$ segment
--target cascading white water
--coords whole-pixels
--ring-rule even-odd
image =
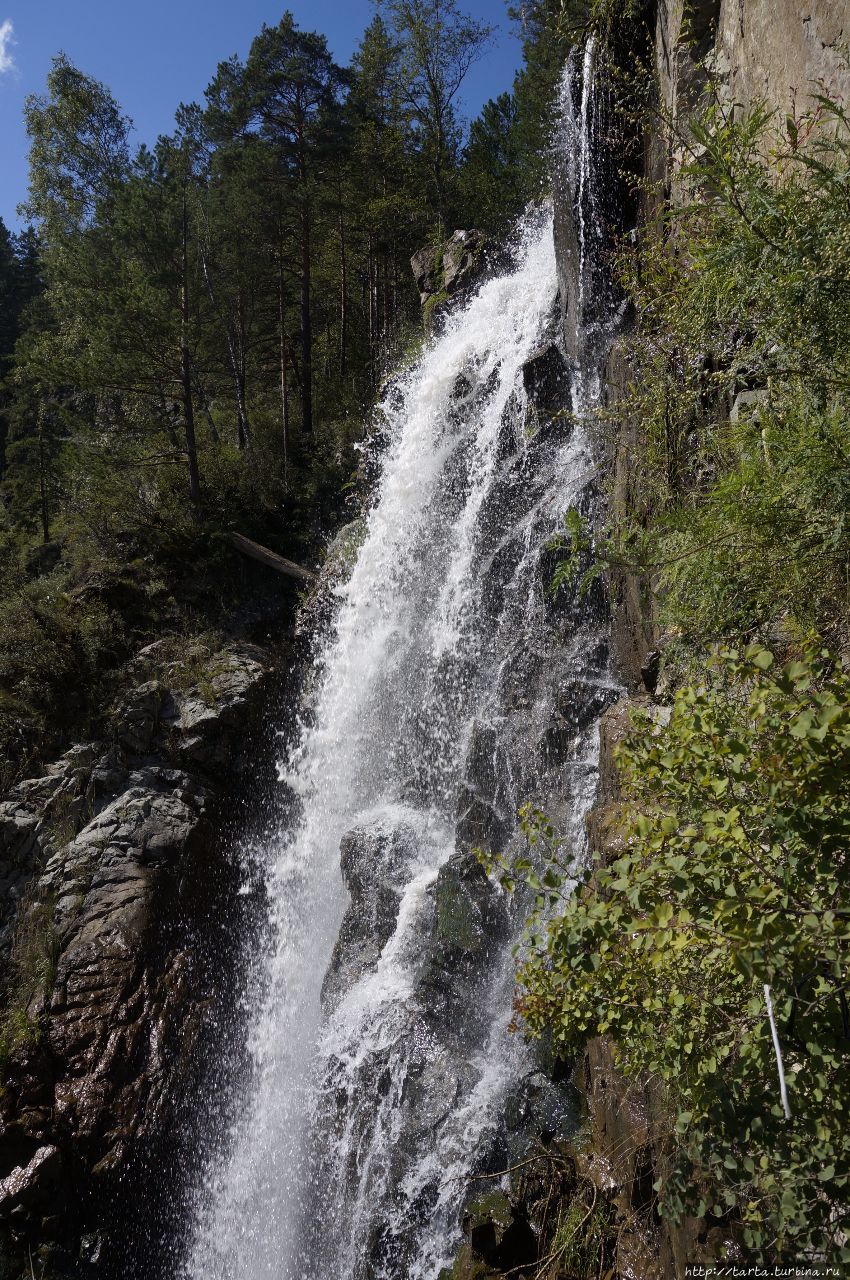
[[[468,1178],[497,1143],[507,1095],[529,1066],[521,1039],[508,1035],[511,971],[507,926],[456,923],[457,912],[490,910],[458,850],[460,811],[482,805],[506,840],[519,802],[557,788],[577,838],[596,778],[594,718],[560,727],[557,750],[551,746],[553,708],[569,694],[586,709],[607,680],[600,628],[588,611],[554,615],[541,556],[569,506],[586,499],[593,464],[582,427],[539,420],[525,390],[524,367],[551,335],[556,282],[551,215],[543,210],[527,220],[513,270],[484,284],[388,394],[382,407],[388,440],[381,477],[351,576],[338,590],[334,624],[318,658],[312,711],[281,773],[299,800],[297,817],[267,852],[266,881],[272,914],[271,947],[259,970],[249,1044],[255,1067],[245,1114],[199,1194],[201,1206],[185,1275],[193,1280],[403,1280],[434,1280],[456,1245]],[[349,887],[371,876],[376,944],[345,914],[349,899],[340,870],[340,845],[350,850]],[[447,934],[466,965],[462,981],[447,970]]]
[[[593,198],[592,167],[592,148],[593,134],[590,116],[596,101],[593,91],[593,65],[595,41],[592,36],[586,44],[583,55],[580,104],[577,112],[574,100],[574,77],[569,73],[562,78],[560,102],[563,125],[562,144],[570,171],[571,187],[576,193],[576,204],[582,210],[587,201]],[[593,220],[581,215],[577,220],[577,232],[579,244],[578,283],[578,324],[582,323],[585,297],[588,286],[588,273],[587,266],[589,247],[588,240],[594,229]]]

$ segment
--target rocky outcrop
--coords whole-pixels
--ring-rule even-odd
[[[2,1024],[3,1087],[0,1096],[0,1239],[13,1270],[33,1252],[40,1266],[71,1277],[145,1275],[144,1251],[156,1251],[178,1116],[199,1073],[216,988],[203,964],[220,896],[236,892],[235,874],[216,835],[223,802],[245,770],[254,765],[251,729],[258,721],[275,671],[271,654],[250,644],[232,644],[218,652],[176,651],[172,642],[160,642],[139,653],[128,673],[128,686],[112,713],[110,738],[73,748],[41,777],[22,782],[0,802],[0,867],[3,885],[1,942],[8,964]],[[129,1241],[121,1237],[129,1219],[133,1221]]]
[[[332,1012],[348,988],[368,971],[374,969],[386,944],[394,932],[407,869],[415,853],[415,837],[412,829],[402,826],[394,828],[376,824],[369,827],[354,829],[343,837],[340,850],[343,879],[352,899],[344,916],[322,991],[322,1001],[326,1012]]]
[[[681,0],[661,0],[657,8],[655,51],[661,98],[669,117],[683,124],[696,105],[709,72],[729,105],[734,103],[744,110],[757,98],[781,111],[803,112],[816,105],[817,95],[825,94],[846,104],[850,99],[850,72],[845,55],[850,32],[850,14],[846,5],[832,0],[812,0],[803,7],[794,0],[701,0],[686,7]]]
[[[677,197],[676,172],[685,157],[689,118],[699,107],[707,89],[727,111],[742,112],[758,99],[783,117],[797,117],[816,108],[821,94],[846,106],[850,103],[850,68],[845,55],[850,32],[850,14],[845,4],[829,0],[814,0],[803,7],[794,0],[702,0],[686,6],[682,0],[660,0],[656,7],[654,55],[662,122],[649,134],[646,154],[649,178]]]
[[[640,444],[640,425],[633,414],[623,410],[630,376],[626,344],[619,339],[612,344],[604,371],[603,396],[604,406],[618,426],[607,437],[603,445],[607,475],[609,511],[614,519],[639,524],[649,518],[649,496],[645,491],[640,471],[632,465]],[[612,611],[611,626],[612,650],[618,674],[631,690],[645,687],[644,668],[658,644],[658,627],[652,585],[647,575],[627,566],[612,568],[609,582]]]
[[[458,228],[443,245],[426,245],[415,253],[411,259],[411,265],[427,325],[431,325],[439,313],[449,303],[468,296],[503,257],[484,233],[475,229],[463,230]]]
[[[632,156],[640,153],[645,191],[641,198],[644,215],[661,196],[678,199],[677,172],[685,157],[690,117],[714,94],[726,109],[741,112],[759,98],[781,114],[796,116],[815,107],[822,93],[846,105],[850,102],[850,72],[845,55],[850,19],[846,5],[819,0],[802,8],[791,0],[704,0],[689,6],[681,0],[660,0],[654,7],[654,38],[648,59],[655,68],[660,109],[639,145],[605,105],[605,59],[599,65],[600,118],[589,133],[592,161],[601,177],[601,193],[591,197],[563,156],[556,157],[555,238],[564,347],[571,356],[580,360],[582,344],[613,299],[605,264],[618,237],[641,213],[628,182],[611,170],[610,155],[618,157],[615,167],[628,172]],[[603,432],[610,512],[615,519],[640,525],[652,496],[642,490],[640,473],[631,465],[640,442],[640,424],[617,408],[624,402],[630,375],[626,345],[616,340],[607,355],[603,381],[603,399],[608,421],[617,425]],[[660,641],[649,579],[625,567],[612,572],[612,642],[618,673],[632,689],[651,688],[656,675],[653,664]],[[635,53],[621,40],[606,51],[605,58],[620,64]],[[762,393],[751,388],[729,409],[737,416]],[[579,214],[593,243],[583,244],[579,229]],[[593,197],[600,207],[589,207]]]
[[[302,602],[296,618],[296,636],[314,646],[325,633],[332,620],[338,594],[348,580],[367,531],[367,517],[364,512],[341,527],[326,547],[321,570],[314,585]]]
[[[660,0],[655,7],[654,60],[661,110],[643,143],[646,212],[657,196],[678,199],[676,172],[683,159],[689,119],[711,90],[726,108],[740,113],[759,98],[782,114],[798,116],[815,105],[818,93],[850,103],[850,74],[845,57],[850,18],[848,7],[825,0],[802,7],[789,0],[706,0],[687,6],[680,0]],[[669,1117],[651,1080],[627,1080],[618,1070],[615,1047],[607,1037],[594,1037],[587,1045],[573,1073],[586,1116],[584,1142],[566,1150],[573,1174],[565,1180],[565,1205],[581,1186],[592,1188],[593,1204],[604,1204],[610,1225],[607,1264],[614,1275],[646,1280],[668,1280],[719,1257],[737,1258],[735,1246],[709,1221],[686,1218],[677,1225],[657,1219],[654,1184],[666,1175]],[[656,699],[667,695],[663,655],[650,581],[624,567],[611,572],[612,647],[617,669],[630,693],[603,714],[600,727],[600,772],[596,800],[587,822],[591,847],[600,859],[611,862],[621,853],[626,825],[615,754],[636,703],[663,719],[668,712]],[[600,433],[610,516],[640,525],[650,499],[632,462],[640,447],[640,423],[623,409],[630,377],[627,342],[615,341],[608,354],[602,383],[606,429]],[[565,344],[570,353],[579,350],[580,251],[574,193],[562,174],[563,192],[556,192],[556,238]],[[757,388],[744,391],[729,409],[734,416],[753,411],[761,393]],[[521,1204],[528,1213],[534,1190]]]

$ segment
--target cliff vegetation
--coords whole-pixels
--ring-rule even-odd
[[[505,872],[508,887],[529,876],[539,897],[519,973],[518,1022],[528,1033],[553,1037],[568,1060],[586,1049],[623,1080],[618,1102],[625,1113],[635,1091],[641,1095],[652,1190],[631,1186],[619,1202],[619,1229],[655,1242],[655,1267],[667,1275],[696,1260],[845,1265],[850,1151],[843,1121],[850,1035],[847,1006],[850,808],[847,795],[849,690],[847,662],[850,466],[848,332],[850,125],[843,104],[820,93],[806,112],[782,114],[755,100],[746,112],[724,100],[707,71],[702,109],[666,122],[681,160],[666,193],[647,183],[639,233],[620,253],[619,272],[632,317],[617,354],[626,374],[597,427],[604,441],[629,431],[628,482],[611,488],[607,522],[596,532],[569,514],[555,584],[606,577],[616,594],[635,582],[658,647],[643,667],[643,689],[626,721],[590,832],[595,856],[574,893],[571,854],[542,814],[526,814],[530,854]],[[658,1220],[669,1225],[669,1252],[658,1246]]]

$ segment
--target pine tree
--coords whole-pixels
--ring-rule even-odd
[[[506,93],[485,103],[478,118],[472,122],[459,179],[465,219],[497,237],[507,234],[530,198],[528,178],[522,167],[522,146],[518,128],[519,115],[516,101],[512,94]]]
[[[359,300],[360,326],[367,338],[367,357],[372,389],[376,385],[400,316],[404,315],[414,296],[409,279],[409,257],[427,233],[430,209],[417,188],[416,145],[411,112],[405,101],[402,77],[402,49],[379,14],[367,29],[353,60],[353,82],[347,105],[351,133],[350,194],[356,250],[356,273],[362,287]]]
[[[441,232],[447,226],[453,211],[453,177],[460,151],[460,131],[456,109],[457,97],[471,66],[482,56],[492,33],[492,28],[463,14],[455,0],[380,0],[402,50],[400,70],[402,92],[418,129],[420,150],[431,182]]]
[[[286,13],[277,27],[264,26],[252,45],[245,65],[234,59],[221,65],[207,92],[211,133],[219,138],[232,138],[256,130],[275,147],[281,170],[292,178],[292,199],[298,210],[299,248],[302,426],[307,434],[313,431],[313,368],[312,289],[313,225],[319,175],[318,159],[329,143],[345,74],[332,60],[323,36],[298,30],[290,13]]]

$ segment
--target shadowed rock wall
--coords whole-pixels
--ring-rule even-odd
[[[159,1273],[180,1200],[180,1164],[191,1157],[191,1121],[214,1033],[215,1016],[235,969],[227,940],[236,918],[242,872],[228,849],[226,811],[236,790],[249,794],[262,752],[254,734],[273,688],[275,664],[270,653],[251,644],[233,644],[219,652],[174,653],[161,642],[141,652],[128,673],[129,687],[113,712],[110,738],[76,746],[39,777],[22,782],[0,800],[0,944],[5,962],[2,1083],[0,1105],[0,1276],[28,1275],[31,1257],[38,1276],[147,1277]]]

